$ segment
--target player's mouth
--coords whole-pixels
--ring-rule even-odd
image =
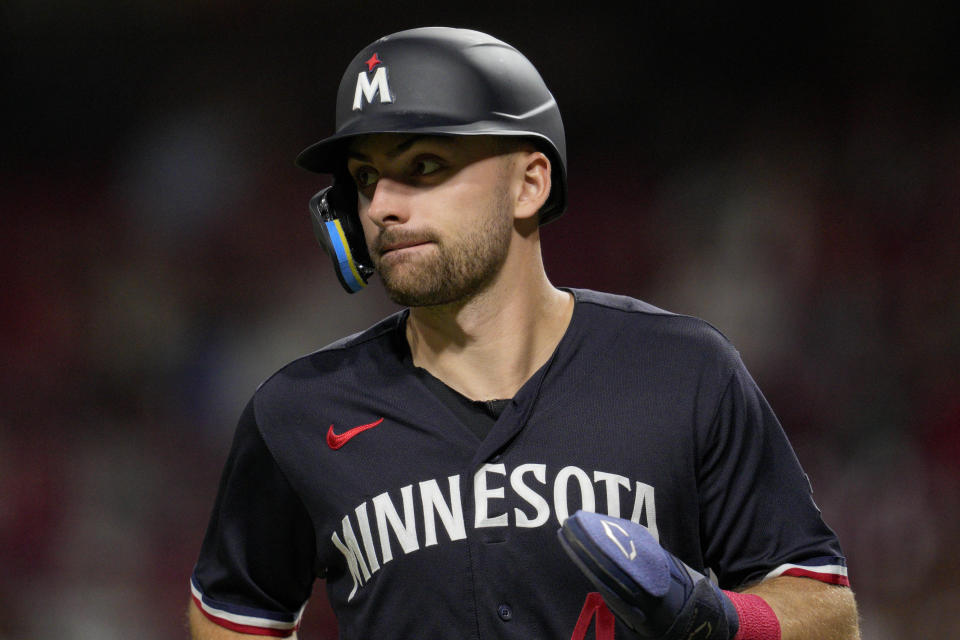
[[[424,240],[422,241],[411,241],[387,244],[381,247],[380,252],[381,257],[391,253],[401,254],[411,252],[432,242],[428,240]]]
[[[380,237],[373,248],[375,253],[382,259],[391,255],[391,259],[409,255],[413,255],[427,246],[435,242],[434,238],[428,233],[404,234],[393,232],[388,232]]]

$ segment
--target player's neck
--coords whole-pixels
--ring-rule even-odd
[[[414,362],[465,396],[479,400],[512,398],[519,389],[550,357],[566,330],[572,314],[573,300],[571,295],[552,287],[542,269],[534,271],[528,283],[500,282],[461,305],[413,308],[405,331]]]

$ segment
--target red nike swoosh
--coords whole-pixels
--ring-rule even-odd
[[[330,425],[326,437],[326,442],[331,449],[336,450],[342,447],[352,438],[359,433],[377,426],[385,419],[381,418],[371,423],[354,427],[341,434],[336,434],[333,429],[333,424]]]

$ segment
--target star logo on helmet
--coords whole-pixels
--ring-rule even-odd
[[[378,55],[375,51],[372,56],[365,63],[368,67],[368,71],[372,71],[378,64],[382,64],[382,60],[379,59]]]

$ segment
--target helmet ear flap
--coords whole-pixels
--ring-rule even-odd
[[[333,185],[322,190],[313,196],[309,203],[309,208],[314,234],[318,242],[332,260],[335,272],[341,284],[348,293],[354,293],[364,288],[375,271],[367,249],[365,238],[356,210],[356,196],[352,189],[343,186],[342,182],[335,179]]]

